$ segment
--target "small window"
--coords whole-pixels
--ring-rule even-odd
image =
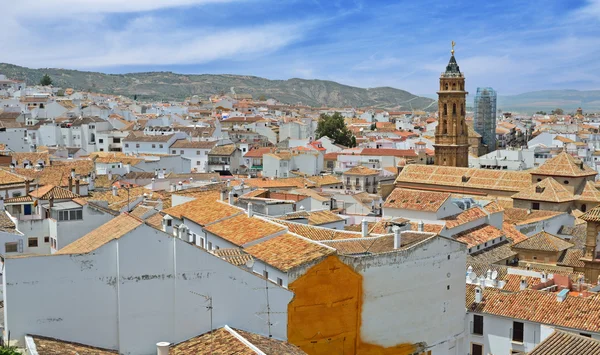
[[[208,242],[207,244],[208,244],[207,248],[208,250],[212,250],[212,242]]]
[[[199,150],[197,150],[196,153],[196,155],[201,155],[201,151]]]
[[[38,247],[38,238],[36,237],[32,237],[34,238],[28,238],[28,247]]]
[[[13,252],[17,252],[18,250],[18,243],[14,242],[9,242],[11,243],[5,243],[5,251],[6,253]]]
[[[180,154],[184,154],[184,150],[180,150]]]
[[[450,290],[450,285],[447,285],[447,290]]]
[[[136,148],[140,148],[140,144],[136,144]]]
[[[525,323],[513,321],[512,341],[514,342],[523,343],[524,337],[524,324]]]
[[[50,239],[49,237],[44,237],[44,243],[49,243]]]
[[[532,204],[532,209],[535,210],[539,210],[540,208],[540,203],[535,202],[533,203]]]
[[[541,182],[542,180],[543,179],[539,178],[538,177],[537,182]]]
[[[167,220],[166,223],[166,225],[170,227],[171,225],[172,227],[172,220]]]
[[[172,154],[176,154],[176,150],[172,150]]]
[[[159,144],[159,148],[163,148],[163,144]]]
[[[579,333],[580,336],[591,338],[591,334],[583,333]]]
[[[451,256],[449,255],[448,255],[447,258],[449,261]]]
[[[279,286],[283,286],[283,280],[281,278],[277,278],[277,282]]]
[[[103,139],[98,139],[98,143],[103,143]]]
[[[483,355],[483,345],[479,344],[472,343],[471,346],[471,355]]]
[[[473,326],[472,333],[475,334],[479,335],[483,335],[483,316],[479,315],[474,315],[473,322]]]
[[[566,186],[567,184],[568,186],[569,182],[568,180],[564,180],[563,182]]]
[[[125,143],[125,147],[128,148],[129,146],[129,144],[127,143]]]
[[[156,148],[156,145],[154,144],[152,144],[152,148]]]

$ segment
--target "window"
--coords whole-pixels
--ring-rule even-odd
[[[128,149],[129,145],[128,143],[127,143],[125,143],[125,147],[127,147]]]
[[[479,344],[472,343],[471,346],[471,355],[483,355],[483,345]]]
[[[587,211],[587,207],[586,204],[582,204],[580,209],[582,212],[586,212]]]
[[[98,139],[98,143],[103,143],[103,139]]]
[[[532,204],[532,209],[535,210],[539,210],[540,208],[540,203],[535,202],[533,203]]]
[[[70,210],[58,211],[58,221],[77,220],[82,220],[82,209],[77,209],[79,210]]]
[[[28,238],[28,247],[38,247],[38,238],[36,237],[32,237],[34,238]]]
[[[172,150],[172,154],[176,154],[176,150]]]
[[[44,243],[49,243],[50,239],[49,237],[44,237]]]
[[[512,341],[514,342],[523,343],[524,335],[524,325],[522,322],[518,322],[514,321],[513,324],[512,337]]]
[[[207,248],[208,250],[212,250],[212,242],[208,242],[207,244],[208,244]]]
[[[277,278],[277,282],[279,286],[282,286],[283,284],[283,280],[281,278]]]
[[[17,252],[18,250],[18,243],[14,242],[9,242],[11,243],[5,243],[5,251],[6,253],[13,252]]]
[[[360,185],[359,180],[359,178],[356,178],[355,181],[355,185],[358,185],[356,186]]]
[[[591,338],[591,334],[583,333],[579,333],[580,336]]]
[[[170,219],[166,221],[166,225],[170,227],[171,225],[172,227],[172,219],[171,221]]]
[[[346,180],[346,185],[350,185],[350,179],[348,176]]]
[[[100,148],[99,151],[104,151],[104,149],[102,148]]]
[[[163,144],[159,144],[159,148],[163,148]]]
[[[201,151],[199,150],[197,150],[196,153],[196,155],[201,155]]]
[[[152,148],[156,148],[156,145],[154,144],[152,144]]]
[[[21,192],[13,192],[12,195],[14,197],[20,197],[22,195]]]
[[[570,184],[569,183],[569,181],[568,180],[564,180],[563,184],[564,183],[566,185]]]
[[[263,276],[268,279],[268,271],[264,270],[263,272]]]
[[[140,148],[140,144],[136,144],[136,148]]]
[[[184,154],[184,150],[180,150],[180,154]]]
[[[202,164],[201,163],[200,161],[196,161],[196,165],[198,166]]]
[[[475,334],[479,335],[483,335],[483,316],[479,315],[474,315],[473,322],[473,326],[472,333]]]
[[[447,285],[447,290],[450,290],[450,285]]]

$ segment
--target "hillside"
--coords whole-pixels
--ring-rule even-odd
[[[135,95],[142,100],[180,100],[195,95],[205,98],[212,94],[225,93],[250,94],[255,98],[264,97],[273,98],[284,103],[293,104],[300,103],[313,106],[341,107],[345,106],[362,107],[371,107],[408,110],[426,109],[431,112],[437,108],[431,99],[416,96],[406,91],[387,87],[372,88],[368,89],[353,87],[330,81],[297,79],[281,80],[273,80],[252,76],[230,75],[188,75],[169,72],[156,72],[121,74],[109,74],[62,69],[31,69],[9,64],[0,63],[0,73],[10,78],[24,80],[29,84],[37,84],[45,73],[50,75],[55,85],[89,91],[133,97]]]

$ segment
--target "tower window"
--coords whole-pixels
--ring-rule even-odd
[[[454,116],[457,112],[456,108],[456,104],[454,102],[453,107],[453,114]]]
[[[448,90],[449,88],[449,86],[447,82],[445,85],[445,90]]]
[[[443,109],[443,114],[446,115],[447,115],[447,104],[444,104]]]

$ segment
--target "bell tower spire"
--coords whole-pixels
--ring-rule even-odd
[[[435,135],[435,164],[440,165],[462,167],[468,167],[468,131],[465,119],[466,95],[468,94],[465,90],[465,78],[458,65],[454,56],[455,50],[454,51],[455,42],[452,41],[451,57],[445,71],[441,74],[438,95],[438,124]]]

